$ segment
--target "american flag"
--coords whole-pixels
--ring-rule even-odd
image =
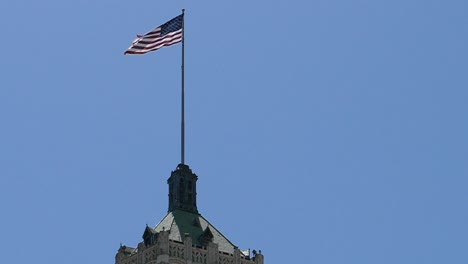
[[[137,34],[137,39],[134,40],[132,44],[123,54],[144,54],[148,52],[157,50],[164,46],[169,46],[177,43],[182,41],[183,33],[183,24],[184,14],[181,14],[162,25],[149,32],[142,36]]]

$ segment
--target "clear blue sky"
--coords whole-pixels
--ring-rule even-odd
[[[291,263],[365,264],[468,263],[468,2],[464,0],[419,0],[216,1],[174,1],[16,0],[0,2],[1,48],[0,70],[0,248],[2,263],[112,263],[120,242],[134,247],[140,240],[146,224],[154,226],[165,216],[167,209],[167,179],[180,160],[180,44],[142,56],[123,56],[137,33],[145,33],[186,10],[187,163],[199,177],[198,192],[200,212],[242,249],[262,249],[268,264]]]

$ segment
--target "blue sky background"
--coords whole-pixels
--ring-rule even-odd
[[[199,211],[240,248],[262,249],[268,263],[390,264],[397,263],[468,263],[468,105],[468,2],[464,0],[423,0],[212,1],[176,1],[16,0],[0,2],[1,48],[0,71],[0,243],[2,263],[112,263],[120,242],[134,247],[140,240],[146,224],[154,226],[165,216],[167,209],[167,179],[180,161],[180,44],[142,56],[123,56],[137,33],[144,33],[176,16],[186,7],[186,74],[187,162],[198,176]]]

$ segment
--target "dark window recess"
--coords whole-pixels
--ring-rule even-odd
[[[178,196],[180,197],[178,197],[180,202],[183,202],[184,200],[184,192],[185,184],[183,179],[180,179],[179,185],[179,189],[178,192],[179,190]]]
[[[192,181],[188,181],[188,190],[191,191],[192,189]]]

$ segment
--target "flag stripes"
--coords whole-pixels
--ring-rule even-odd
[[[149,32],[142,36],[137,35],[137,39],[133,41],[131,46],[126,50],[124,54],[131,54],[135,55],[139,54],[143,54],[160,49],[161,47],[168,46],[178,43],[182,41],[183,31],[183,14],[176,17],[157,28]]]

